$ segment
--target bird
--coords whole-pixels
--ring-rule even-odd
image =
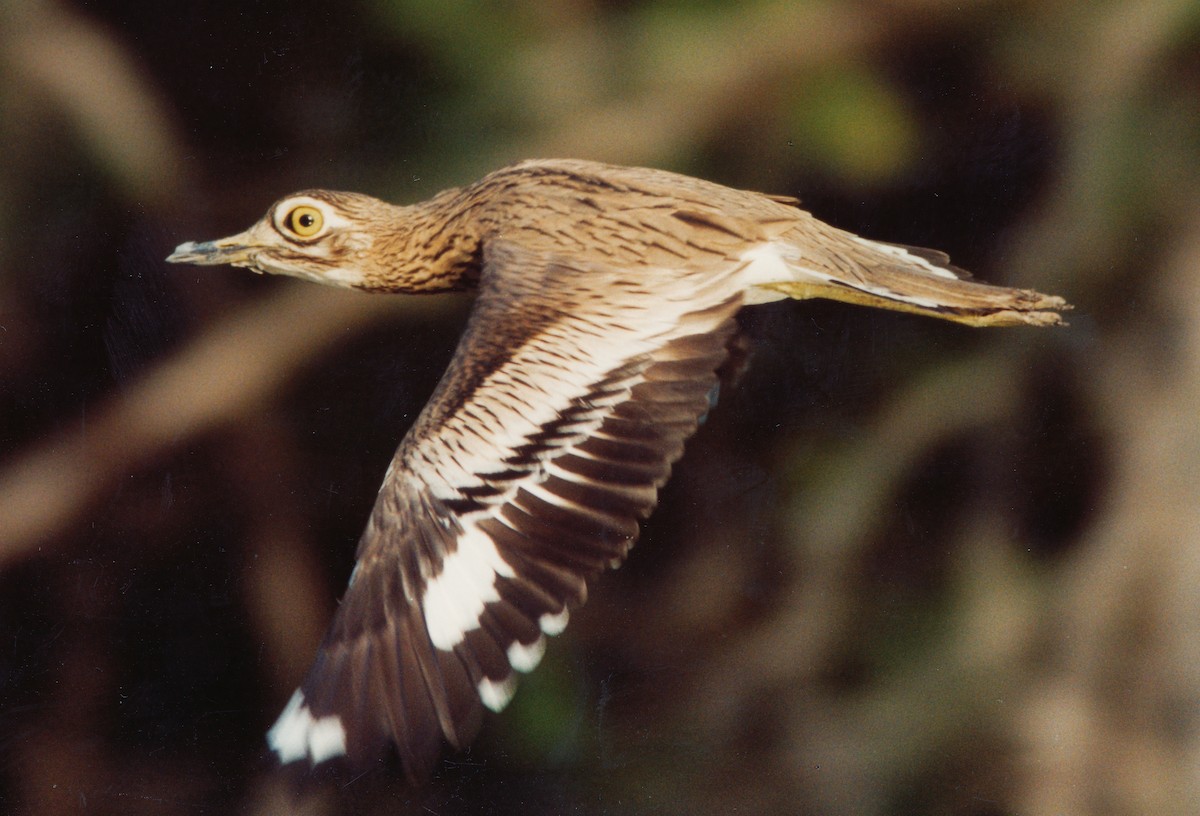
[[[309,672],[267,734],[267,743],[281,765],[340,763],[367,769],[395,755],[408,782],[423,784],[448,749],[465,749],[481,727],[485,709],[500,712],[514,695],[517,676],[537,667],[548,637],[560,633],[596,578],[625,560],[688,438],[707,414],[736,331],[735,315],[741,308],[784,299],[823,298],[925,315],[973,326],[1056,325],[1069,305],[1060,297],[969,280],[944,253],[864,238],[817,220],[795,198],[740,190],[663,170],[558,159],[522,161],[416,204],[398,206],[362,194],[312,189],[284,197],[245,232],[217,240],[183,243],[166,259],[173,263],[232,266],[373,293],[475,292],[471,313],[446,371],[394,455],[357,548],[350,581]]]

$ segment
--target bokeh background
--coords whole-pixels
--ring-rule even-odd
[[[1196,814],[1200,809],[1200,5],[1193,0],[820,0],[731,3],[683,0],[210,2],[0,0],[0,814],[536,813],[541,814]],[[692,443],[628,564],[603,578],[504,715],[490,718],[473,750],[450,759],[427,790],[408,791],[390,774],[296,784],[265,763],[263,733],[305,670],[350,570],[353,549],[392,451],[441,374],[470,303],[462,297],[376,298],[230,270],[169,267],[162,260],[177,243],[241,231],[283,193],[320,185],[409,202],[529,156],[570,156],[666,167],[742,187],[798,196],[822,219],[875,238],[944,249],[982,279],[1062,294],[1076,305],[1067,329],[974,330],[921,318],[821,302],[769,304],[743,314],[751,364]]]

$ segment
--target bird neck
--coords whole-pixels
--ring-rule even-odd
[[[362,288],[382,292],[425,293],[461,291],[475,288],[479,280],[481,235],[459,190],[447,190],[428,200],[417,204],[399,207],[392,224],[397,225],[382,241],[377,240],[374,253],[381,261],[382,274],[370,278]]]

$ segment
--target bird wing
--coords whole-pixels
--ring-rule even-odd
[[[357,767],[375,761],[392,741],[411,781],[427,776],[443,749],[442,740],[461,748],[475,735],[485,706],[499,711],[514,693],[515,671],[530,671],[541,657],[545,637],[562,631],[570,607],[585,602],[588,581],[625,558],[690,434],[708,409],[741,299],[734,266],[701,270],[628,270],[571,261],[500,241],[486,247],[478,300],[454,358],[434,394],[396,453],[360,544],[352,580],[312,668],[268,737],[282,763],[306,759],[315,764],[341,755]]]

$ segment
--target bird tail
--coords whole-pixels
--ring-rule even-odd
[[[1060,312],[1072,308],[1063,298],[1030,290],[997,286],[965,279],[966,273],[950,264],[947,256],[940,252],[868,240],[845,233],[846,240],[827,255],[817,258],[793,245],[777,241],[753,251],[757,255],[748,259],[753,267],[747,303],[787,298],[823,298],[931,316],[973,326],[1035,325],[1040,326],[1063,324]]]

